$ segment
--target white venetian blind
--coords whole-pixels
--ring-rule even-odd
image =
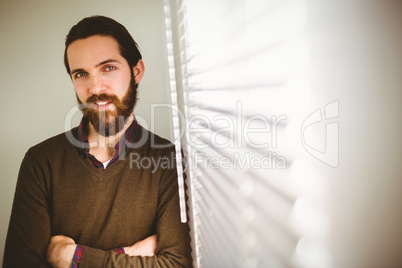
[[[306,35],[307,19],[306,3],[302,0],[203,0],[165,0],[165,8],[172,96],[174,108],[176,144],[183,149],[186,166],[194,260],[196,267],[290,267],[311,263],[325,267],[325,260],[309,260],[309,250],[308,231],[303,226],[314,228],[319,232],[323,224],[318,219],[311,225],[308,221],[314,213],[314,207],[302,195],[309,190],[300,174],[308,178],[311,171],[308,164],[299,156],[300,144],[300,111],[309,106],[309,74],[308,47]]]

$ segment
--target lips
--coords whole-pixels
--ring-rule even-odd
[[[103,101],[99,101],[95,102],[95,104],[98,108],[99,109],[105,109],[113,102]]]
[[[113,103],[115,107],[119,102],[119,100],[117,96],[113,95],[99,94],[101,95],[92,95],[86,99],[86,104],[89,105],[88,109],[92,109],[94,108],[98,110],[104,110],[106,111],[110,109]],[[90,107],[92,104],[92,108]]]

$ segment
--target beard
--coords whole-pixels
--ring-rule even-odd
[[[137,90],[138,86],[135,82],[133,71],[131,69],[131,78],[129,88],[121,101],[116,95],[108,95],[106,94],[92,95],[86,99],[85,104],[81,102],[77,94],[76,96],[85,120],[90,123],[99,134],[106,137],[112,136],[120,132],[124,127],[127,120],[133,112],[133,110],[137,101]],[[112,103],[115,108],[113,111],[108,109],[102,110],[97,109],[96,101],[106,101]]]

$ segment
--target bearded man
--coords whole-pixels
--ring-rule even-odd
[[[83,119],[78,127],[49,139],[29,149],[25,156],[20,169],[6,242],[3,267],[191,267],[190,241],[188,225],[180,222],[178,189],[174,165],[154,166],[168,159],[174,160],[174,146],[166,140],[144,129],[136,122],[133,111],[137,98],[137,88],[146,70],[136,43],[122,24],[103,16],[87,17],[71,28],[66,38],[64,59],[66,68],[74,86],[79,106],[83,113]],[[149,166],[130,165],[130,154],[151,160]]]

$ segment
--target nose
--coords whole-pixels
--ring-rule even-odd
[[[89,90],[91,94],[98,95],[104,93],[106,90],[106,86],[102,77],[101,77],[97,75],[92,75],[90,78]]]

